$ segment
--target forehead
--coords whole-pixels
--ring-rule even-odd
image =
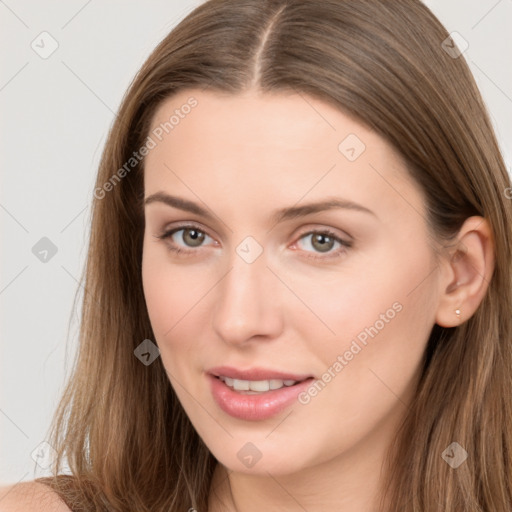
[[[345,135],[352,134],[369,143],[376,149],[393,152],[379,136],[334,106],[302,93],[263,93],[252,91],[236,94],[215,91],[185,90],[164,101],[156,111],[152,121],[151,130],[163,130],[163,138],[180,139],[193,134],[196,138],[201,137],[205,144],[214,139],[223,139],[223,144],[242,145],[246,147],[261,146],[270,147],[277,146],[283,150],[295,149],[306,152],[314,151],[321,152],[334,149],[338,152],[338,145]]]
[[[409,177],[402,157],[383,138],[334,106],[305,94],[248,92],[234,95],[210,90],[204,91],[191,89],[183,91],[163,102],[156,111],[152,121],[150,133],[156,144],[145,159],[145,185],[149,194],[161,189],[180,190],[190,197],[191,191],[208,195],[222,194],[228,200],[256,199],[262,207],[267,200],[292,205],[305,196],[311,200],[334,194],[371,204],[372,209],[400,208],[410,215],[412,202],[421,210],[422,198],[419,190]]]

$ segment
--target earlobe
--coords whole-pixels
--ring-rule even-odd
[[[440,285],[442,288],[436,314],[436,323],[443,327],[455,327],[467,320],[474,314],[484,297],[487,291],[494,268],[494,242],[489,223],[485,218],[478,216],[472,216],[465,221],[458,234],[455,249],[451,249],[442,263],[443,269]]]

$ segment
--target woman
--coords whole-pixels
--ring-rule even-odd
[[[511,231],[510,181],[483,101],[467,66],[449,35],[427,7],[417,0],[210,0],[193,11],[161,42],[139,72],[124,99],[106,145],[96,183],[78,360],[55,417],[50,443],[59,453],[54,477],[35,480],[52,488],[72,510],[173,511],[326,510],[363,511],[506,511],[512,508]],[[61,474],[65,456],[73,476]]]

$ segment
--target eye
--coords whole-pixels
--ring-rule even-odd
[[[305,257],[319,260],[339,257],[346,252],[347,248],[352,247],[352,242],[342,239],[329,229],[308,231],[300,236],[299,241],[311,237],[309,245],[316,251],[317,255],[311,253],[305,249]],[[201,247],[206,238],[213,239],[197,226],[192,224],[178,226],[155,237],[162,240],[169,240],[168,248],[175,253],[190,254],[195,252],[194,248]],[[174,236],[181,232],[181,236],[175,237],[182,241],[184,245],[178,244]],[[333,251],[332,250],[336,243],[339,246],[337,250]],[[322,254],[328,254],[323,257]],[[296,247],[295,243],[292,248]]]
[[[183,225],[156,236],[159,239],[168,239],[172,242],[169,245],[169,249],[177,253],[190,253],[195,251],[189,248],[200,247],[206,238],[212,238],[195,225]],[[181,236],[175,237],[186,244],[183,246],[178,245],[174,236],[179,232],[183,232]]]
[[[313,248],[320,256],[309,253],[305,257],[316,259],[334,258],[339,257],[346,252],[346,250],[352,246],[352,242],[342,239],[333,232],[327,229],[320,230],[316,230],[310,231],[302,235],[299,240],[307,239],[310,236],[310,243],[305,245]],[[334,251],[331,251],[335,244],[339,245],[338,249]],[[321,254],[327,254],[327,256],[321,256]]]

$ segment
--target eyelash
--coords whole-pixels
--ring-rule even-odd
[[[325,228],[326,229],[308,231],[302,234],[298,239],[299,240],[307,235],[318,234],[322,234],[327,235],[332,238],[342,246],[342,247],[326,256],[313,256],[311,253],[307,252],[306,257],[316,260],[322,260],[341,257],[345,253],[347,249],[352,247],[352,242],[347,241],[342,239],[329,229]],[[184,225],[181,225],[154,237],[158,239],[163,240],[170,238],[176,232],[186,229],[194,229],[208,236],[210,236],[198,226],[191,224]],[[185,249],[177,246],[169,245],[169,249],[175,253],[184,255],[196,252],[194,249]]]

